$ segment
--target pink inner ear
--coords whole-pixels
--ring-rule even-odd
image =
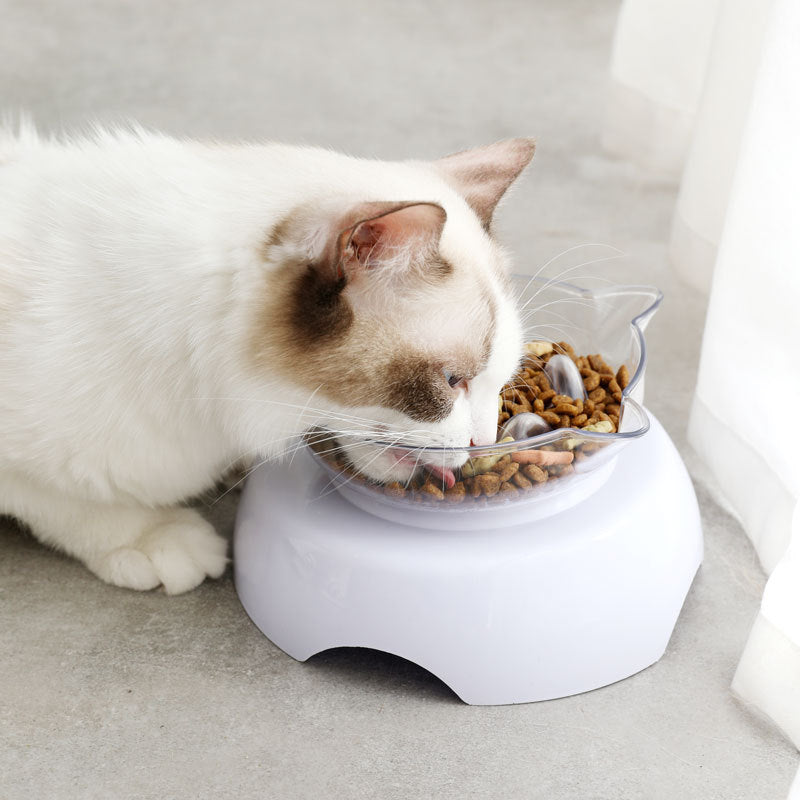
[[[343,233],[342,237],[344,241],[341,263],[347,272],[377,267],[390,262],[396,265],[409,265],[425,251],[433,247],[438,243],[446,218],[446,213],[442,207],[433,203],[393,204],[386,210],[386,204],[365,204],[360,213],[372,211],[376,205],[382,207],[383,213],[367,218],[362,218]]]
[[[484,227],[488,228],[497,204],[510,186],[532,159],[535,147],[533,139],[518,138],[499,142],[484,147],[476,148],[447,156],[434,162],[435,167],[464,197],[481,221]]]
[[[356,260],[364,265],[369,266],[369,261],[376,256],[376,250],[381,240],[382,227],[379,221],[360,223],[350,236],[350,245],[353,249]]]

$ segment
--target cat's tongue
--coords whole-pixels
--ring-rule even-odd
[[[441,467],[429,464],[426,464],[426,469],[434,475],[440,478],[443,482],[446,488],[452,488],[455,484],[455,477],[453,471],[447,467]]]

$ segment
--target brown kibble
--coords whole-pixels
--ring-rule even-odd
[[[465,488],[472,498],[478,498],[481,494],[481,490],[480,486],[476,484],[474,478],[465,478],[464,480]]]
[[[559,349],[572,357],[576,357],[575,351],[571,345],[566,342],[562,341],[557,343],[556,349]]]
[[[554,413],[559,414],[567,414],[574,417],[578,412],[578,407],[570,403],[562,402],[557,405],[553,408]]]
[[[595,403],[599,403],[603,401],[606,397],[606,393],[605,388],[599,387],[589,393],[589,399]]]
[[[547,423],[553,426],[559,425],[560,421],[560,416],[552,411],[544,411],[539,414]]]
[[[500,484],[499,493],[506,494],[511,493],[515,496],[518,492],[518,490],[512,483],[504,482]]]
[[[591,354],[587,356],[587,357],[593,370],[599,372],[601,371],[601,367],[605,366],[605,362],[601,355],[597,354]]]
[[[498,423],[501,425],[507,421],[509,420],[511,415],[508,412],[504,411],[499,414],[498,419]]]
[[[540,388],[536,381],[532,377],[524,376],[523,380],[529,392],[535,394],[533,395],[538,395]]]
[[[494,496],[499,491],[501,480],[499,476],[496,473],[488,472],[476,476],[474,480],[475,484],[480,487],[480,492],[488,497]]]
[[[533,408],[536,413],[541,413],[544,409],[544,402],[540,398],[536,398],[533,403]]]
[[[607,391],[612,394],[617,393],[621,391],[620,387],[615,378],[613,378],[608,382]]]
[[[512,480],[519,488],[524,489],[528,489],[532,487],[531,481],[520,471],[518,471],[512,476]],[[530,468],[536,465],[529,465]]]
[[[444,493],[441,488],[437,486],[429,481],[427,481],[420,487],[419,491],[434,497],[438,500],[442,500],[444,497]]]
[[[539,394],[539,399],[541,399],[543,403],[547,404],[551,399],[551,398],[555,397],[556,393],[553,389],[548,389]]]
[[[515,401],[520,403],[524,403],[527,399],[525,391],[527,387],[522,388],[516,385],[512,389],[513,396]]]
[[[571,423],[573,427],[579,427],[586,423],[588,417],[585,413],[577,415],[573,418]]]
[[[611,368],[599,354],[593,354],[588,356],[591,367],[597,372],[604,374],[609,374],[613,375],[613,371]]]
[[[521,468],[525,475],[525,476],[535,483],[542,483],[548,481],[548,473],[540,467],[534,464],[529,464]]]
[[[398,482],[391,482],[384,487],[384,494],[391,497],[404,497],[406,493],[406,490],[404,486]]]
[[[620,411],[620,406],[617,404],[607,404],[605,409],[605,413],[609,416],[615,416],[619,417]]]
[[[584,412],[590,416],[594,413],[595,409],[595,404],[592,400],[588,399],[584,401]]]
[[[596,372],[590,371],[588,375],[583,379],[584,385],[587,392],[591,392],[595,390],[600,384],[600,375]]]
[[[564,403],[573,404],[574,400],[570,396],[559,394],[555,394],[552,399],[552,404],[555,406]]]
[[[616,379],[621,389],[625,389],[629,383],[630,379],[629,371],[626,365],[622,364],[616,374]]]
[[[519,469],[519,464],[509,460],[509,463],[503,464],[498,464],[493,467],[492,471],[499,475],[500,479],[504,482],[510,480]]]
[[[570,464],[568,465],[547,465],[545,468],[551,477],[562,477],[574,472],[574,467]]]
[[[458,503],[463,502],[466,496],[466,488],[463,481],[459,481],[454,484],[456,485],[444,491],[444,498],[447,502],[454,503]]]
[[[532,410],[530,403],[526,400],[524,404],[512,403],[508,404],[509,410],[512,416],[518,414],[528,412]]]
[[[559,422],[558,427],[569,427],[571,423],[571,417],[567,414],[562,414]]]

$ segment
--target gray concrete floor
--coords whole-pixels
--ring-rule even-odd
[[[0,798],[373,798],[712,799],[770,800],[785,797],[796,765],[795,749],[732,697],[728,688],[765,582],[741,529],[698,484],[707,544],[706,558],[665,656],[656,666],[611,687],[559,701],[511,707],[466,707],[439,681],[411,663],[370,651],[333,651],[299,665],[270,644],[248,620],[237,601],[230,575],[179,598],[117,590],[94,579],[79,564],[46,550],[8,522],[0,530]],[[665,244],[677,188],[605,155],[599,147],[606,69],[617,4],[611,1],[406,3],[230,0],[111,1],[0,0],[0,96],[7,110],[25,109],[46,129],[128,117],[178,134],[315,143],[380,157],[433,156],[511,135],[536,134],[540,143],[534,165],[502,212],[501,227],[522,272],[532,272],[553,257],[546,274],[572,269],[570,277],[656,283],[667,298],[651,327],[647,402],[672,434],[696,478],[703,468],[686,444],[685,429],[704,316],[704,299],[677,282],[668,269]],[[229,498],[208,511],[222,531],[231,532],[236,499]],[[625,251],[619,260],[583,264],[609,254],[606,243]]]

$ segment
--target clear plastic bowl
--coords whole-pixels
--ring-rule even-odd
[[[532,484],[530,488],[509,489],[490,496],[456,498],[445,493],[444,499],[407,489],[401,497],[397,486],[391,489],[363,478],[325,454],[329,447],[309,447],[312,458],[328,479],[327,483],[358,508],[385,519],[416,527],[452,530],[481,529],[511,525],[546,517],[575,505],[601,488],[613,471],[617,455],[627,443],[644,435],[649,428],[649,417],[642,405],[646,362],[645,327],[663,299],[659,290],[649,286],[615,285],[593,290],[544,279],[517,277],[515,283],[523,318],[533,323],[527,327],[527,340],[567,341],[578,355],[600,353],[614,369],[626,364],[631,379],[621,393],[619,430],[615,433],[597,433],[575,428],[558,428],[528,439],[460,449],[471,459],[493,456],[510,456],[513,461],[543,461],[565,460],[571,452],[574,458],[570,464],[539,465],[551,474],[545,482]],[[437,447],[407,448],[409,455],[433,465],[447,452]]]

